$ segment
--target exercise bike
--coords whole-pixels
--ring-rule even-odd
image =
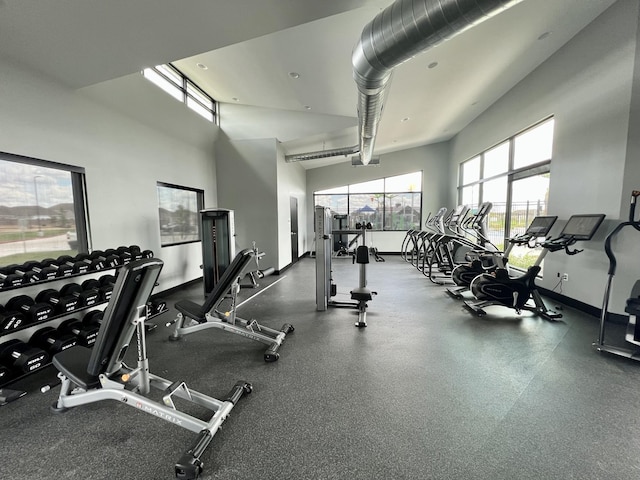
[[[593,345],[597,351],[606,352],[638,361],[640,360],[640,348],[629,349],[605,344],[605,329],[609,314],[608,309],[611,292],[611,285],[616,272],[617,261],[611,245],[613,240],[623,228],[630,226],[640,231],[640,220],[635,220],[635,208],[637,200],[640,195],[640,191],[634,190],[631,195],[628,221],[619,224],[605,239],[605,251],[609,261],[608,279],[605,288],[600,320],[600,326],[598,339]],[[627,342],[640,347],[640,326],[637,319],[640,315],[640,279],[634,285],[631,291],[630,297],[627,301],[625,311],[629,316],[625,337]]]
[[[447,288],[446,292],[454,298],[461,299],[463,292],[467,291],[472,281],[479,275],[485,273],[491,273],[498,269],[506,269],[509,256],[514,247],[526,245],[532,248],[536,247],[538,239],[547,237],[558,216],[536,216],[524,233],[515,236],[508,239],[508,245],[504,252],[489,252],[486,254],[481,254],[478,258],[467,264],[461,264],[455,267],[452,272],[451,277],[458,288]],[[485,264],[490,262],[489,267]]]
[[[498,305],[512,308],[519,314],[524,310],[531,311],[550,321],[562,318],[562,314],[549,309],[545,305],[535,283],[535,279],[541,269],[541,264],[547,253],[562,250],[569,255],[575,255],[583,251],[578,249],[572,249],[568,248],[579,241],[590,241],[605,218],[605,214],[590,214],[586,215],[572,215],[558,237],[551,240],[544,241],[538,244],[544,248],[534,264],[521,277],[510,277],[506,269],[497,269],[491,274],[483,273],[473,279],[470,285],[470,289],[478,302],[464,301],[466,308],[480,316],[486,315],[485,307],[494,305]],[[533,299],[533,306],[528,302]]]

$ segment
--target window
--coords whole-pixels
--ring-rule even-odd
[[[422,193],[422,171],[378,179],[360,183],[337,187],[331,189],[314,192],[314,204],[323,206],[330,207],[333,215],[340,214],[349,214],[349,228],[353,229],[357,223],[370,222],[374,230],[396,231],[420,227],[421,221]]]
[[[458,196],[461,203],[473,208],[486,201],[492,202],[493,206],[488,219],[488,236],[498,248],[504,249],[504,239],[523,232],[536,215],[547,215],[547,207],[554,126],[554,118],[549,118],[466,161],[461,164],[460,169]],[[533,264],[540,250],[520,247],[513,250],[510,256],[510,265],[524,269]]]
[[[211,122],[217,123],[216,106],[216,102],[194,83],[171,64],[166,64],[144,69],[142,72],[143,76],[179,101],[184,103],[195,112]]]
[[[66,165],[4,153],[0,153],[0,245],[0,265],[21,264],[29,260],[41,260],[45,258],[56,258],[63,255],[75,255],[80,252],[88,252],[87,226],[86,221],[84,168]]]
[[[162,247],[200,241],[201,239],[199,213],[204,207],[204,191],[181,186],[158,182],[157,185],[160,234]]]

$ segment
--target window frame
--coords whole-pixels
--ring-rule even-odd
[[[78,253],[89,253],[91,245],[90,223],[89,220],[85,168],[77,166],[5,152],[0,152],[0,160],[7,162],[17,163],[49,169],[65,171],[70,173],[71,183],[71,190],[73,197],[74,220]]]
[[[555,121],[555,117],[551,115],[520,131],[488,147],[481,152],[474,155],[459,164],[458,179],[458,202],[462,202],[464,188],[478,187],[478,205],[484,201],[484,185],[488,182],[506,176],[507,184],[505,207],[505,219],[503,235],[503,241],[509,237],[511,230],[511,213],[513,205],[513,191],[512,186],[515,181],[544,174],[550,174],[553,155],[553,136],[551,148],[551,157],[522,167],[514,168],[515,142],[516,138],[551,121]],[[484,170],[485,154],[504,144],[508,144],[508,170],[502,173],[484,177]],[[474,182],[463,183],[464,173],[464,165],[469,162],[480,157],[480,178]]]
[[[218,108],[217,101],[206,92],[171,63],[146,68],[140,72],[143,76],[174,98],[176,98],[159,85],[145,74],[148,69],[160,77],[174,88],[179,89],[181,96],[181,101],[192,111],[215,124],[219,126],[219,117],[217,112]],[[197,109],[192,107],[190,102],[195,102],[198,106],[211,114],[210,118]],[[204,99],[209,101],[210,105],[205,104],[197,95],[201,95]],[[177,77],[169,76],[163,71],[165,68]],[[180,78],[181,82],[177,83],[177,78]],[[190,89],[194,90],[193,94]]]
[[[202,232],[201,223],[199,217],[200,213],[204,208],[204,190],[195,188],[158,181],[156,183],[156,190],[158,197],[158,223],[160,239],[160,244],[161,248],[200,242],[202,241]],[[159,187],[168,188],[179,191],[188,191],[196,194],[196,219],[197,239],[193,239],[181,241],[172,241],[164,244],[162,230],[163,230],[162,219],[160,215],[160,210],[162,207],[159,191]]]
[[[404,232],[408,229],[400,229],[386,228],[387,218],[387,207],[388,195],[392,194],[407,195],[405,194],[418,195],[418,199],[416,203],[419,208],[419,212],[417,224],[418,228],[422,223],[422,210],[423,192],[422,185],[424,182],[424,170],[418,170],[413,172],[366,180],[362,182],[319,190],[313,193],[314,205],[318,205],[316,198],[319,196],[327,197],[328,196],[346,196],[346,214],[351,216],[351,195],[358,196],[381,196],[382,200],[381,205],[381,210],[380,229],[375,228],[371,231],[380,232]],[[403,191],[399,190],[387,191],[386,186],[387,179],[416,173],[420,173],[420,181],[421,183],[415,191]],[[370,182],[383,181],[382,191],[376,192],[363,192],[358,190],[355,192],[351,192],[351,186],[359,185],[362,183],[372,183]],[[334,190],[341,190],[343,189],[347,190],[341,193],[318,193]],[[343,214],[341,212],[336,214]]]

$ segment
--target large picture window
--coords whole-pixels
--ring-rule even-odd
[[[504,239],[524,232],[535,216],[547,214],[548,197],[553,144],[554,118],[549,118],[523,131],[462,163],[460,167],[458,194],[459,202],[473,209],[483,202],[490,201],[493,205],[488,221],[488,236],[497,247],[504,250]],[[512,266],[523,269],[533,264],[540,250],[518,247],[513,250],[509,260]]]
[[[21,264],[29,260],[41,260],[45,258],[56,258],[62,255],[75,255],[80,252],[88,252],[88,241],[86,221],[84,169],[77,167],[4,153],[0,153],[0,235],[0,265]]]
[[[331,208],[332,215],[340,215],[349,214],[349,228],[355,228],[356,223],[368,222],[372,224],[373,230],[388,231],[406,230],[420,227],[421,223],[422,197],[422,172],[414,172],[406,174],[337,187],[331,189],[314,192],[314,204]]]
[[[157,184],[159,221],[161,242],[161,247],[201,241],[199,213],[204,207],[204,191],[187,187],[158,182]]]

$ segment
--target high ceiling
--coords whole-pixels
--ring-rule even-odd
[[[392,0],[192,0],[183,3],[172,0],[61,0],[46,2],[35,0],[0,0],[0,55],[52,78],[128,114],[141,119],[140,70],[148,66],[171,62],[220,102],[220,127],[231,139],[278,138],[287,154],[357,145],[356,85],[352,78],[351,52],[365,25]],[[403,64],[395,69],[376,143],[377,154],[450,139],[606,9],[615,0],[525,0],[506,11]],[[342,157],[301,162],[306,169],[346,160]],[[161,111],[146,114],[150,123],[162,115]],[[151,109],[162,109],[161,102],[153,101]]]

